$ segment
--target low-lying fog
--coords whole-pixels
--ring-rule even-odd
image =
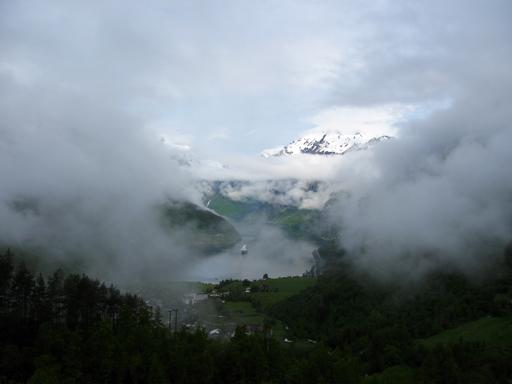
[[[279,228],[270,225],[258,224],[244,222],[235,225],[240,234],[242,239],[240,243],[232,249],[200,260],[184,272],[184,277],[189,280],[212,281],[230,278],[247,279],[259,279],[266,273],[272,277],[295,275],[300,275],[310,268],[312,261],[313,244],[303,241],[288,239]],[[242,255],[241,249],[243,244],[247,245],[248,254]]]
[[[200,159],[221,156],[231,159],[233,180],[244,174],[250,179],[330,178],[348,197],[329,207],[333,222],[341,228],[340,238],[355,263],[369,270],[416,277],[436,266],[450,264],[477,271],[488,256],[512,242],[512,150],[511,1],[485,1],[371,2],[375,7],[361,7],[360,1],[334,2],[285,2],[274,11],[274,2],[227,2],[220,8],[216,2],[172,2],[157,0],[152,8],[140,2],[85,2],[0,1],[0,245],[43,250],[41,257],[63,263],[78,255],[86,260],[79,270],[113,281],[207,279],[302,273],[308,266],[313,245],[288,239],[277,228],[263,224],[241,226],[242,242],[231,251],[205,258],[178,244],[185,231],[172,233],[162,228],[152,210],[169,199],[202,204],[192,174],[172,160],[179,148],[193,148]],[[372,153],[349,156],[262,161],[257,155],[262,149],[286,143],[317,125],[346,129],[354,120],[331,112],[350,109],[363,116],[394,104],[409,113],[383,121],[398,134]],[[314,191],[305,201],[291,195],[282,200],[307,202],[309,208],[324,202]],[[174,140],[173,149],[161,143],[162,134]],[[250,188],[248,192],[266,197],[266,189]],[[239,247],[247,242],[249,254],[241,256]]]

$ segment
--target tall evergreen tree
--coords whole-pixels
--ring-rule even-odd
[[[4,255],[0,255],[0,306],[4,311],[8,309],[8,304],[7,296],[11,280],[14,267],[13,266],[11,249],[7,249]]]
[[[64,318],[64,283],[65,275],[63,270],[59,268],[49,277],[47,287],[47,294],[50,307],[50,316],[54,322],[62,322]]]
[[[33,295],[33,309],[35,321],[44,322],[49,320],[51,314],[47,292],[47,288],[46,283],[41,273],[37,277],[35,281],[35,285]]]
[[[12,280],[11,292],[14,303],[14,310],[20,315],[22,319],[27,319],[28,317],[35,286],[34,275],[29,271],[24,262],[21,262],[18,266]]]

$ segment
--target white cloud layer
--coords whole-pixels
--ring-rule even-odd
[[[482,243],[510,241],[510,130],[512,5],[509,0],[400,1],[230,1],[219,2],[154,0],[147,3],[132,1],[89,1],[85,2],[22,0],[0,2],[0,214],[3,240],[37,239],[67,250],[67,241],[89,246],[90,233],[100,240],[92,245],[98,250],[131,256],[134,266],[150,243],[157,261],[167,257],[171,241],[152,237],[145,209],[166,196],[199,200],[190,189],[189,176],[172,163],[173,149],[158,142],[163,135],[171,142],[232,165],[230,177],[335,179],[342,189],[351,189],[352,196],[336,217],[344,223],[347,246],[353,251],[364,249],[368,265],[379,256],[388,258],[411,253],[416,245],[426,253],[445,252],[454,260],[477,239]],[[299,156],[294,162],[279,158],[257,163],[249,159],[263,149],[283,144],[315,126],[354,130],[394,129],[400,138],[373,153],[355,154],[332,160]],[[14,217],[9,206],[18,197],[44,197],[42,221],[28,214]],[[212,178],[226,173],[222,166],[201,176]],[[138,248],[123,240],[139,238]],[[144,223],[146,231],[137,230]]]

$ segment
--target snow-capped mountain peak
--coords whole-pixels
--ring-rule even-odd
[[[345,134],[340,131],[320,131],[307,134],[285,146],[265,150],[261,152],[261,156],[266,158],[271,157],[275,157],[298,154],[325,155],[342,155],[352,151],[367,149],[373,145],[391,138],[391,136],[383,135],[382,136],[370,137],[357,132],[352,134]]]

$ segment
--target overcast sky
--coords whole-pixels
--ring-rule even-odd
[[[380,121],[383,129],[392,128],[393,124],[426,116],[433,110],[448,106],[464,92],[464,85],[476,67],[486,70],[503,69],[503,60],[511,41],[511,4],[508,0],[396,1],[226,1],[5,1],[0,1],[0,84],[4,101],[0,140],[7,140],[9,130],[18,130],[20,125],[30,126],[33,135],[43,135],[55,130],[62,114],[73,114],[77,120],[88,121],[78,132],[85,136],[114,136],[120,145],[124,139],[124,129],[105,126],[99,117],[105,110],[122,114],[133,125],[125,129],[138,130],[151,139],[164,135],[199,152],[213,156],[221,154],[256,154],[263,149],[287,143],[314,126],[351,129],[366,115]],[[61,100],[75,100],[72,111],[55,109]]]
[[[337,206],[331,206],[333,221],[342,227],[341,240],[358,262],[382,272],[385,259],[392,268],[427,270],[440,259],[462,266],[480,266],[482,257],[512,241],[512,177],[508,168],[512,162],[512,75],[512,2],[508,0],[227,1],[88,1],[0,0],[0,244],[32,245],[50,249],[61,258],[83,249],[100,264],[115,259],[129,271],[147,268],[149,273],[173,274],[191,258],[155,219],[155,207],[169,199],[201,202],[200,192],[190,174],[170,159],[178,150],[190,147],[197,157],[228,162],[230,177],[260,179],[329,179],[332,183],[311,198],[297,183],[286,194],[303,206],[322,205],[333,191],[349,191]],[[310,129],[397,135],[372,151],[362,151],[341,157],[299,156],[291,160],[258,158],[261,150],[287,143]],[[263,182],[233,193],[266,196],[267,184]],[[207,166],[204,177],[216,178],[214,167]]]

